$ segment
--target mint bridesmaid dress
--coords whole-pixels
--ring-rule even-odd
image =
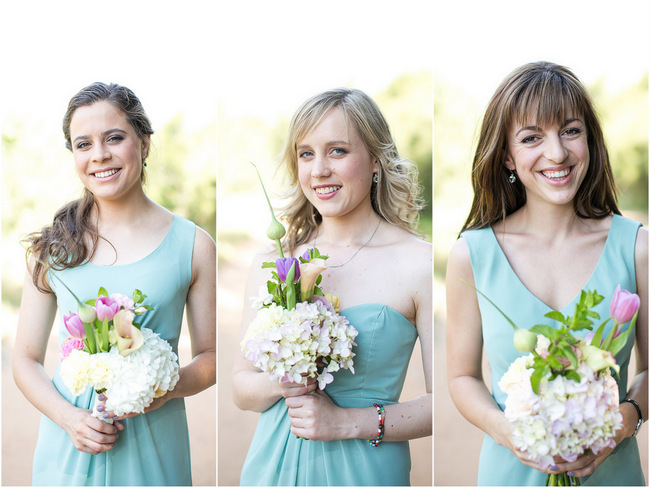
[[[466,231],[462,235],[468,245],[476,287],[488,296],[520,327],[529,328],[538,323],[555,324],[543,315],[552,310],[532,294],[519,279],[511,267],[497,240],[491,227],[477,230]],[[588,290],[595,289],[606,298],[595,309],[600,315],[602,321],[595,321],[596,327],[609,316],[609,304],[617,285],[632,292],[636,291],[634,254],[637,232],[641,224],[618,215],[614,215],[604,249],[596,267],[583,289]],[[514,359],[522,355],[513,345],[513,333],[511,325],[482,297],[478,295],[482,324],[484,345],[491,369],[491,389],[493,397],[501,409],[505,410],[505,395],[498,386],[499,381]],[[479,463],[478,485],[498,485],[502,486],[521,485],[545,485],[546,474],[524,465],[506,448],[497,444],[486,434],[482,448]],[[580,477],[581,484],[590,486],[645,485],[636,438],[630,437],[621,442],[591,476]],[[629,363],[635,335],[631,335],[627,344],[615,358],[620,366],[619,394],[621,401],[626,396]],[[574,313],[579,294],[560,311],[566,316]],[[606,327],[605,334],[611,329],[611,320]]]
[[[324,486],[346,486],[410,485],[410,462],[409,442],[383,442],[375,448],[366,439],[326,441],[316,441],[298,438],[291,433],[286,403],[282,399],[261,414],[241,475],[241,485]],[[334,373],[334,381],[324,389],[336,405],[345,408],[372,407],[374,403],[389,405],[398,402],[417,335],[416,328],[401,314],[389,307],[379,304],[365,304],[346,309],[341,312],[359,332],[354,362],[355,374],[345,369]]]
[[[123,420],[125,429],[118,434],[117,445],[112,450],[95,455],[81,452],[75,448],[66,432],[46,416],[42,417],[33,465],[33,485],[135,485],[139,486],[164,485],[191,485],[189,439],[184,399],[173,399],[154,411]],[[100,266],[89,263],[54,273],[83,301],[96,297],[101,285],[110,293],[120,292],[128,296],[137,288],[147,295],[145,302],[155,309],[140,317],[142,325],[154,331],[170,343],[177,354],[183,313],[191,278],[191,266],[195,227],[194,223],[175,215],[172,224],[164,240],[155,251],[139,261],[127,265]],[[63,383],[59,374],[60,363],[52,380],[59,393],[78,408],[93,409],[95,394],[91,386],[80,396],[74,397]],[[57,297],[57,305],[61,316],[78,309],[75,299],[57,280],[50,277],[49,282]],[[59,330],[59,344],[69,335],[61,319]]]

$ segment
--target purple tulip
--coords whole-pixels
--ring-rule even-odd
[[[300,277],[300,273],[299,262],[295,257],[289,257],[287,258],[280,258],[275,261],[277,271],[279,278],[282,282],[286,282],[287,275],[291,268],[293,263],[295,267],[294,283],[298,281]]]
[[[301,256],[302,258],[308,262],[311,260],[311,254],[314,250],[314,248],[310,248],[312,249],[307,249]]]
[[[103,322],[105,318],[112,320],[114,316],[120,308],[120,305],[114,298],[110,297],[100,296],[95,303],[96,314],[98,319]]]
[[[640,307],[640,299],[638,295],[622,289],[619,284],[614,293],[610,306],[610,314],[618,324],[625,324],[631,320]]]
[[[82,321],[79,316],[75,313],[71,313],[64,316],[64,323],[66,328],[71,335],[72,336],[78,339],[85,339],[85,330]]]

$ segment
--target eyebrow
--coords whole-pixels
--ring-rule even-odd
[[[543,130],[541,127],[532,125],[531,126],[527,126],[520,129],[516,132],[515,136],[519,135],[520,132],[528,130],[539,131]],[[571,123],[575,121],[578,121],[584,124],[584,122],[581,118],[577,117],[572,118],[568,119],[561,125],[561,127],[565,127]]]
[[[342,145],[351,145],[350,142],[343,140],[333,140],[335,141],[330,141],[326,143],[327,146]],[[307,144],[296,145],[296,149],[302,149],[310,147],[310,146],[311,145]]]
[[[117,128],[113,128],[105,131],[100,134],[104,136],[114,133],[121,133],[126,134],[128,133],[124,130]],[[74,142],[75,142],[80,139],[85,139],[90,138],[90,135],[81,135],[76,137],[73,141]]]

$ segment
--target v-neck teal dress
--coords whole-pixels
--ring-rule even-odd
[[[520,327],[529,328],[538,323],[555,324],[543,315],[552,310],[530,292],[519,279],[510,265],[491,227],[477,230],[466,231],[462,235],[468,245],[476,287],[488,296]],[[641,224],[618,215],[614,215],[605,245],[596,267],[583,289],[588,290],[595,289],[606,298],[595,309],[603,320],[609,316],[609,304],[617,285],[632,292],[636,292],[634,254],[637,232]],[[523,354],[514,347],[512,327],[495,308],[478,294],[484,345],[491,371],[491,392],[500,409],[505,410],[505,395],[498,386],[498,382],[514,360]],[[478,485],[522,486],[545,485],[546,474],[524,465],[505,447],[496,444],[490,436],[486,434],[480,455]],[[581,484],[596,486],[645,485],[636,439],[632,437],[621,442],[592,475],[580,478]],[[619,394],[621,401],[626,396],[629,362],[634,339],[632,334],[628,342],[615,358],[620,366]],[[573,314],[579,295],[560,311],[565,315]],[[605,334],[611,329],[611,321],[606,327]],[[547,264],[536,263],[540,268]]]
[[[123,420],[126,429],[119,432],[116,447],[109,451],[94,455],[77,450],[64,430],[46,416],[42,416],[33,465],[33,485],[76,486],[92,485],[133,486],[191,485],[189,439],[184,399],[171,399],[159,409]],[[145,303],[155,307],[140,318],[139,322],[168,341],[177,354],[183,314],[191,278],[191,265],[196,225],[184,218],[174,216],[170,230],[158,248],[142,260],[126,265],[100,266],[89,263],[55,273],[83,301],[96,297],[101,285],[110,293],[122,293],[128,296],[137,288],[147,295]],[[60,362],[52,381],[61,395],[72,404],[83,409],[93,409],[96,394],[91,387],[78,397],[73,396],[59,376]],[[50,277],[49,281],[57,298],[60,317],[78,308],[75,298],[54,278]],[[69,336],[62,319],[59,326],[59,344]]]
[[[384,442],[375,448],[364,439],[340,440],[323,442],[298,438],[291,433],[287,407],[283,399],[261,414],[241,475],[241,486],[350,486],[409,485],[411,461],[408,442]],[[365,304],[346,309],[341,312],[359,332],[356,341],[354,364],[355,374],[345,369],[334,373],[334,381],[324,389],[336,405],[346,408],[372,407],[373,403],[388,405],[398,402],[417,335],[416,328],[403,315],[391,308],[380,304]]]

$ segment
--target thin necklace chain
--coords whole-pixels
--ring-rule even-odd
[[[369,244],[377,232],[379,227],[381,223],[381,218],[379,218],[378,223],[372,234],[368,240],[356,250],[352,256],[346,261],[340,264],[334,265],[328,265],[327,268],[338,268],[342,267],[348,263],[365,247]],[[314,247],[317,247],[315,241],[314,243]]]

